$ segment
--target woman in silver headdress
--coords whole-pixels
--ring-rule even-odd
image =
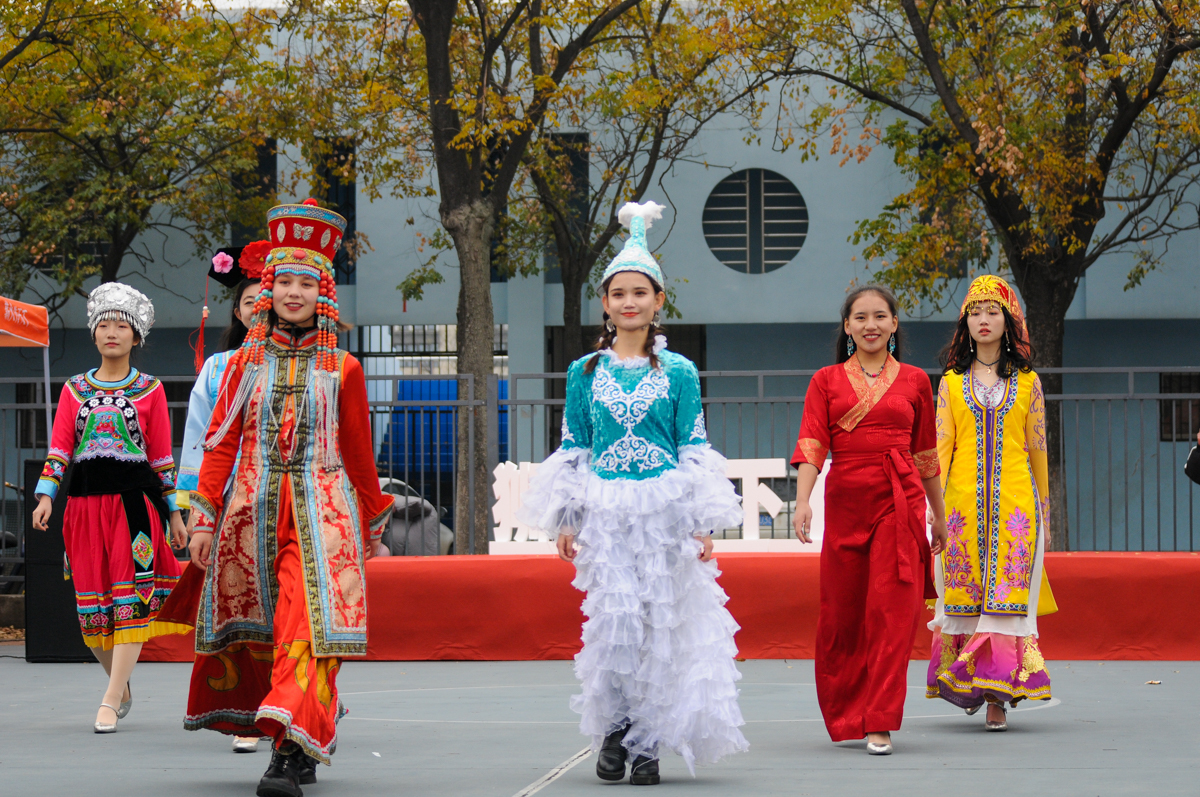
[[[72,467],[63,524],[68,576],[74,581],[82,637],[110,676],[94,725],[96,733],[111,733],[132,707],[129,679],[144,642],[160,634],[187,632],[188,628],[156,620],[160,608],[182,572],[166,536],[179,549],[186,544],[186,532],[175,499],[171,431],[166,397],[160,381],[130,366],[130,350],[144,341],[154,321],[153,305],[145,295],[122,283],[106,283],[93,290],[87,302],[89,329],[102,358],[101,366],[69,379],[61,392],[46,463],[36,490],[39,502],[33,513],[34,527],[45,530],[68,465]]]

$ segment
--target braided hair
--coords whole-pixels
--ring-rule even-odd
[[[596,352],[587,362],[584,367],[584,374],[592,374],[603,355],[604,350],[611,349],[616,339],[617,332],[615,326],[609,327],[610,316],[606,311],[603,315],[603,322],[602,333],[595,346]],[[663,327],[654,319],[649,326],[644,346],[644,353],[649,359],[651,368],[658,369],[659,361],[654,350],[655,338],[663,332]],[[664,292],[662,287],[651,277],[646,276],[656,295]],[[602,295],[607,293],[615,273],[602,283]]]

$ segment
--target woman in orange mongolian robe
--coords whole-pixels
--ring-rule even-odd
[[[868,753],[879,755],[892,753],[890,731],[900,729],[907,688],[907,668],[925,598],[937,596],[931,577],[931,547],[925,533],[926,498],[933,509],[933,553],[940,551],[945,539],[932,389],[925,372],[897,361],[899,328],[895,300],[886,288],[868,285],[850,294],[842,308],[843,328],[839,343],[839,364],[818,370],[808,386],[798,443],[792,462],[798,469],[795,521],[799,538],[807,543],[811,492],[828,453],[834,456],[825,485],[825,527],[821,555],[820,599],[815,668],[818,698],[830,737],[836,742],[868,738]]]
[[[273,252],[267,258],[253,327],[230,364],[210,425],[197,490],[192,494],[193,562],[206,570],[196,618],[196,656],[185,728],[208,728],[235,735],[263,734],[275,740],[272,761],[258,788],[258,795],[300,795],[299,784],[315,782],[315,761],[328,764],[337,742],[335,724],[345,711],[337,696],[336,679],[341,657],[366,655],[365,558],[371,557],[393,504],[379,489],[372,449],[365,381],[359,362],[336,348],[337,303],[331,267],[345,221],[335,213],[307,204],[275,207],[268,216]]]

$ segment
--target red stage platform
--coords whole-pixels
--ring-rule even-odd
[[[368,564],[369,660],[526,660],[571,658],[579,650],[582,594],[572,589],[573,566],[549,556],[482,556],[474,557],[403,557],[375,559]],[[1200,660],[1200,628],[1191,616],[1200,592],[1200,556],[1195,553],[1047,553],[1045,566],[1061,611],[1038,620],[1042,650],[1049,659]],[[736,639],[741,658],[812,658],[818,603],[818,554],[725,554],[718,556],[722,585],[730,597],[728,607],[742,628]],[[142,661],[190,661],[192,636],[159,637],[144,646]],[[912,657],[927,659],[931,634],[922,627]]]

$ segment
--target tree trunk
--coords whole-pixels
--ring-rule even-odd
[[[1062,368],[1065,332],[1065,316],[1073,299],[1077,283],[1064,279],[1054,279],[1051,275],[1061,269],[1038,264],[1014,271],[1025,275],[1024,280],[1018,280],[1025,305],[1029,337],[1036,354],[1036,366],[1043,368]],[[1063,454],[1062,401],[1046,400],[1046,417],[1048,457],[1050,551],[1069,551],[1069,534]],[[1062,394],[1063,379],[1061,374],[1041,373],[1040,377],[1045,395]]]
[[[118,279],[119,271],[125,255],[137,234],[136,230],[127,228],[111,229],[110,239],[101,264],[101,279],[102,283],[114,282]]]
[[[459,262],[461,280],[458,307],[458,374],[473,376],[475,401],[486,399],[489,378],[493,372],[494,336],[494,317],[490,289],[491,238],[495,223],[494,207],[485,198],[454,208],[442,210],[442,223],[453,239]],[[488,469],[488,422],[486,405],[473,408],[460,407],[457,429],[457,474],[455,520],[455,553],[460,554],[477,554],[488,554],[490,476]],[[459,379],[458,400],[468,399],[467,379]],[[474,512],[470,512],[473,491]],[[473,473],[473,486],[468,480]]]
[[[564,296],[563,313],[565,362],[569,364],[583,356],[589,350],[583,337],[582,312],[582,291],[586,281],[587,271],[585,265],[576,261],[573,257],[559,258]]]

